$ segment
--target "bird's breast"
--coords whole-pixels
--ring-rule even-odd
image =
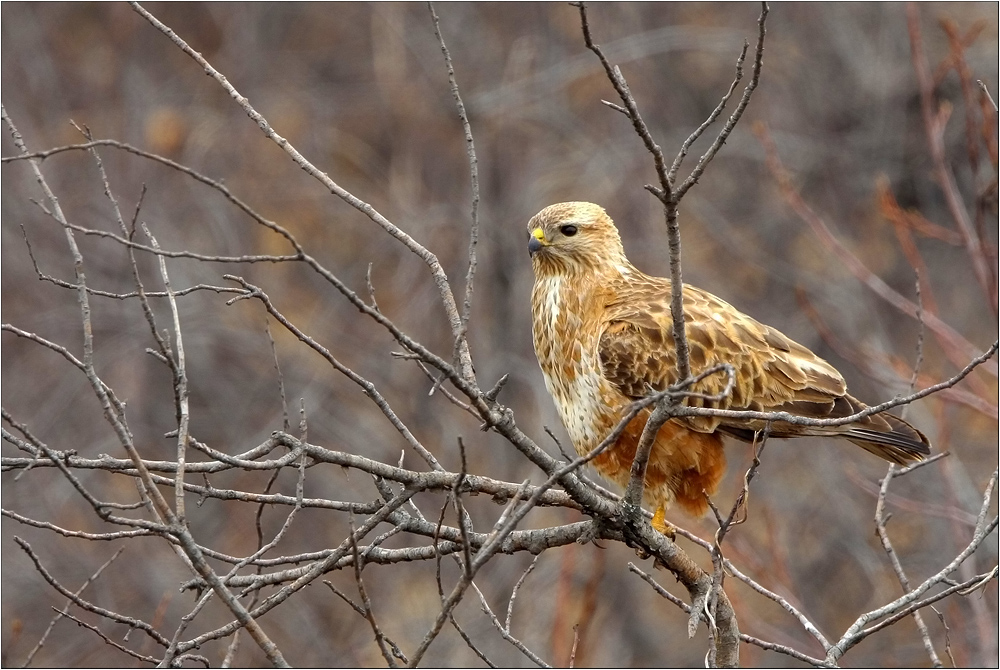
[[[536,280],[532,296],[534,346],[547,389],[554,399],[562,421],[577,451],[584,454],[598,444],[608,432],[607,422],[615,423],[615,413],[609,409],[618,404],[610,391],[610,385],[604,378],[598,353],[601,306],[588,304],[588,293],[560,276]]]

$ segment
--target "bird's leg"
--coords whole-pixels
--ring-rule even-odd
[[[665,519],[665,504],[658,504],[651,522],[653,528],[673,541],[676,537],[676,528]]]

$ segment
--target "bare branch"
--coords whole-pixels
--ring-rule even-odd
[[[455,351],[457,359],[460,351],[460,341],[464,341],[470,317],[474,278],[477,266],[476,251],[479,233],[479,217],[478,213],[480,200],[478,164],[471,127],[459,90],[450,53],[447,47],[440,29],[440,23],[432,2],[428,2],[428,8],[432,18],[435,33],[445,60],[450,87],[463,128],[469,164],[472,197],[470,238],[468,255],[469,259],[466,279],[460,330],[455,339]]]
[[[158,259],[160,271],[168,297],[173,322],[174,340],[176,355],[175,365],[171,366],[175,373],[174,383],[177,405],[178,428],[177,433],[177,468],[175,477],[176,515],[179,523],[186,524],[184,479],[189,432],[190,417],[188,384],[183,339],[176,299],[172,290],[164,259],[161,255]],[[153,248],[158,250],[159,244],[144,223],[143,229]]]
[[[264,134],[288,154],[297,165],[321,183],[332,193],[362,213],[425,262],[429,269],[436,285],[453,333],[457,338],[462,329],[461,317],[445,273],[436,256],[417,242],[408,234],[387,219],[371,205],[358,198],[335,182],[300,154],[290,142],[275,131],[261,114],[229,83],[227,79],[171,29],[146,10],[137,2],[130,2],[133,9],[201,66],[205,72],[219,83],[256,124]],[[475,387],[475,378],[467,343],[463,340],[459,347],[462,380]]]
[[[506,623],[502,623],[490,607],[484,595],[475,583],[471,585],[479,598],[482,610],[490,619],[494,626],[500,633],[502,637],[536,665],[545,668],[552,667],[511,633],[511,622],[514,602],[518,591],[529,573],[533,570],[541,555],[534,558],[518,580],[513,589],[508,603]]]
[[[885,504],[889,483],[893,478],[896,468],[896,464],[889,464],[887,476],[883,478],[876,506],[875,517],[876,531],[904,592],[908,592],[910,587],[908,579],[889,537],[886,525],[888,519],[885,514]],[[926,650],[934,667],[942,667],[941,661],[936,652],[928,630],[919,611],[914,611],[912,616],[919,631]]]
[[[158,659],[140,654],[112,640],[95,626],[89,624],[66,612],[56,611],[60,614],[71,620],[80,626],[89,630],[96,634],[107,644],[141,661],[149,663],[158,663]],[[206,667],[210,667],[207,658],[203,660]]]
[[[683,143],[668,172],[668,179],[673,183],[676,179],[677,173],[691,146],[718,117],[724,109],[736,87],[743,77],[743,66],[750,42],[744,41],[744,45],[740,55],[737,60],[735,78],[729,89],[718,105],[709,116]],[[619,111],[627,112],[619,107]],[[604,102],[610,106],[610,103]]]
[[[93,613],[111,620],[128,625],[132,629],[137,629],[142,631],[158,644],[164,647],[168,647],[169,641],[155,630],[152,626],[140,620],[131,617],[127,617],[89,603],[64,587],[47,571],[29,544],[15,535],[14,540],[25,552],[34,564],[37,571],[51,586],[78,606]]]
[[[700,178],[708,164],[721,148],[742,116],[759,82],[762,67],[766,20],[769,10],[767,3],[761,2],[761,12],[758,19],[758,37],[756,46],[754,63],[751,77],[735,110],[718,136],[706,153],[700,158],[698,163],[689,176],[676,190],[673,198],[677,203],[684,195]],[[728,98],[728,94],[723,100],[723,105]]]
[[[28,655],[22,667],[26,667],[31,664],[32,660],[37,652],[44,646],[46,640],[57,622],[64,616],[68,616],[69,608],[74,601],[70,598],[63,607],[51,621],[42,636]],[[80,588],[75,591],[73,595],[77,597],[94,581],[100,576],[103,571],[121,555],[125,548],[121,546],[116,552],[89,577],[83,583]]]

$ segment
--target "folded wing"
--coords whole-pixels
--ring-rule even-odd
[[[688,405],[765,412],[782,412],[814,419],[842,418],[862,411],[866,406],[848,394],[843,377],[831,365],[775,329],[760,323],[709,293],[685,285],[684,304],[692,374],[697,374],[721,363],[729,363],[735,369],[735,384],[729,396],[717,401],[699,397],[687,398]],[[676,356],[669,310],[670,290],[668,281],[647,276],[644,281],[630,281],[606,309],[606,324],[600,340],[599,352],[605,377],[626,396],[637,399],[676,383]],[[903,463],[921,459],[930,452],[928,439],[905,421],[884,412],[841,426],[803,426],[786,422],[772,422],[771,435],[778,437],[819,436],[841,436],[890,462]],[[675,419],[700,432],[722,432],[749,442],[765,425],[764,421],[708,417],[686,417]],[[710,375],[690,389],[704,395],[717,395],[725,389],[729,377],[722,372]]]

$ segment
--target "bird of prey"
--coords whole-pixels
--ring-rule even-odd
[[[677,383],[677,365],[670,310],[671,280],[650,276],[636,269],[626,258],[617,227],[602,208],[589,202],[551,204],[528,222],[528,245],[535,277],[532,298],[533,342],[546,384],[577,453],[586,455],[609,435],[635,401]],[[735,370],[735,385],[723,400],[709,400],[705,396],[721,394],[728,380],[725,374],[712,374],[688,389],[704,395],[685,399],[687,405],[762,412],[781,412],[818,419],[847,417],[867,407],[848,393],[842,375],[830,364],[774,328],[764,325],[709,292],[684,284],[683,304],[692,375],[726,362]],[[663,532],[665,508],[674,503],[693,515],[702,515],[725,470],[724,435],[751,442],[767,422],[714,416],[671,417],[658,432],[647,466],[644,500],[655,509],[654,526]],[[902,464],[924,458],[931,451],[927,437],[900,418],[882,412],[839,426],[809,426],[773,421],[770,430],[771,437],[828,436],[847,439],[887,461]],[[651,411],[647,407],[631,420],[615,443],[591,462],[601,474],[619,485],[626,486],[639,439]]]

